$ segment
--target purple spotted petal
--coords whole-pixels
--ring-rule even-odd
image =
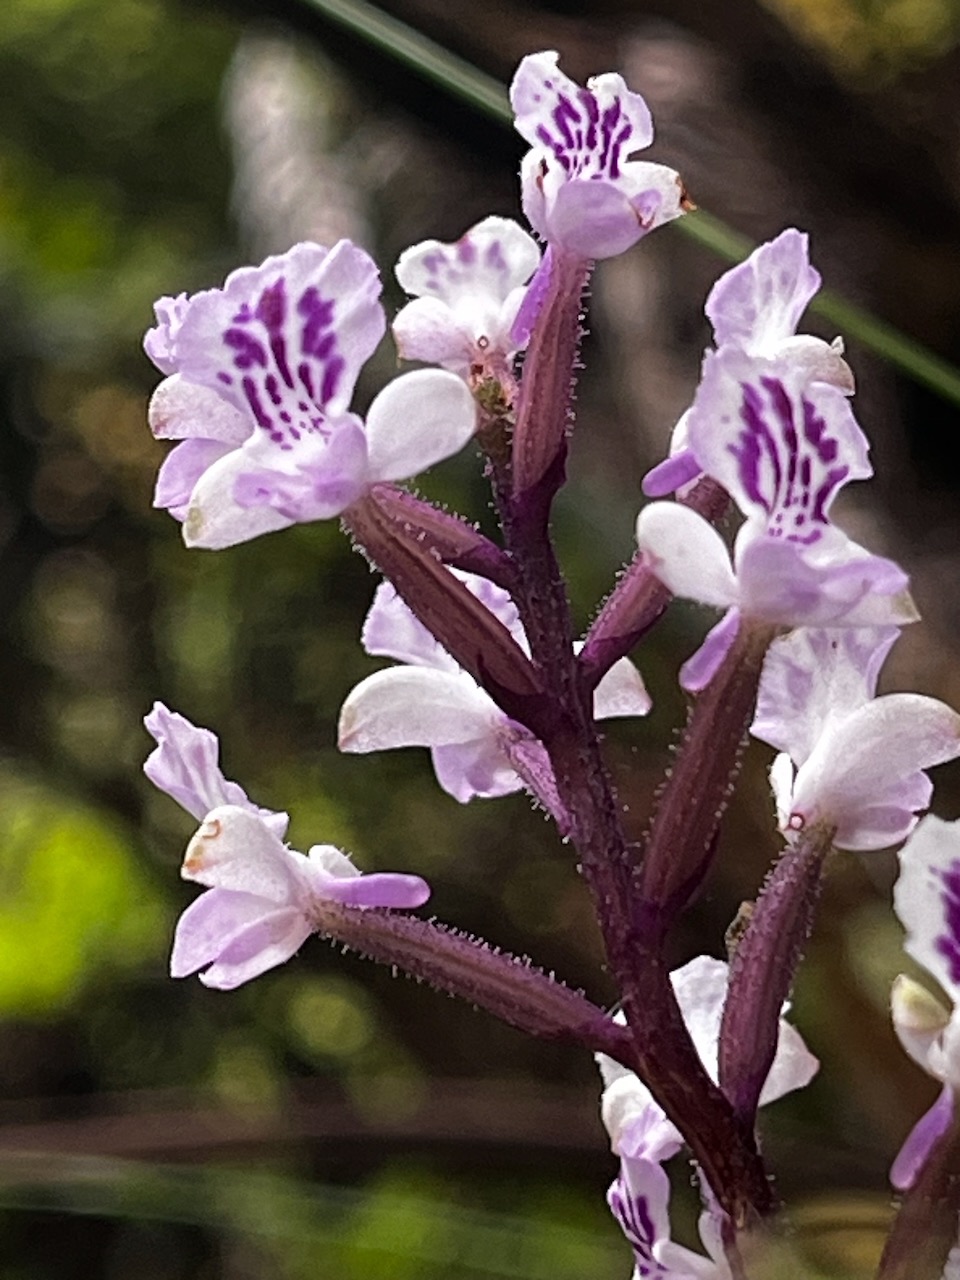
[[[824,731],[859,708],[874,697],[881,667],[900,633],[897,627],[830,629],[801,628],[772,642],[765,659],[751,734],[781,751],[788,752],[797,766],[806,762]]]
[[[830,506],[841,485],[873,474],[867,459],[868,446],[843,393],[823,383],[806,384],[805,374],[786,359],[762,360],[731,347],[706,355],[702,379],[689,419],[689,444],[704,470],[723,485],[748,517],[763,522],[770,535],[811,546],[828,528]]]
[[[905,950],[922,966],[928,970],[956,1004],[960,999],[960,822],[947,822],[928,814],[920,823],[899,854],[901,871],[894,892],[895,909],[906,930]],[[960,1079],[960,1062],[954,1068]]]
[[[809,244],[807,235],[790,227],[771,241],[756,248],[746,260],[728,271],[717,280],[707,299],[705,311],[713,326],[716,346],[731,343],[750,349],[768,349],[794,334],[803,312],[820,287],[822,277],[809,263]]]
[[[621,1172],[610,1187],[607,1197],[608,1205],[634,1252],[637,1273],[646,1280],[670,1280],[671,1274],[657,1259],[658,1247],[671,1236],[668,1209],[670,1186],[667,1174],[655,1161],[624,1159],[621,1163]]]
[[[197,820],[203,820],[208,812],[222,805],[232,805],[247,809],[264,821],[281,840],[287,831],[288,815],[260,808],[252,803],[237,783],[226,780],[219,766],[219,744],[216,735],[209,730],[195,726],[183,716],[170,710],[158,701],[143,723],[158,744],[144,764],[144,772],[152,783],[174,799]]]
[[[895,1189],[902,1192],[910,1189],[921,1171],[935,1143],[948,1129],[953,1119],[954,1103],[952,1086],[946,1085],[931,1108],[923,1115],[910,1132],[890,1168],[890,1181]]]
[[[231,404],[248,413],[266,438],[282,449],[292,449],[305,437],[325,434],[325,421],[345,413],[360,369],[380,341],[385,327],[377,268],[368,255],[345,240],[330,250],[305,242],[257,267],[240,269],[229,276],[223,288],[198,294],[191,299],[173,344],[178,368],[186,380],[214,389]]]

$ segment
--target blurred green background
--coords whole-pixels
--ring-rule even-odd
[[[229,996],[165,976],[173,921],[194,894],[176,875],[192,821],[142,781],[143,715],[156,697],[221,735],[225,769],[261,804],[293,813],[292,843],[338,842],[366,868],[412,869],[431,879],[437,916],[538,961],[609,1002],[591,910],[569,853],[521,797],[461,807],[437,790],[424,752],[340,758],[333,743],[340,701],[373,666],[356,641],[375,581],[333,525],[296,528],[220,554],[184,551],[174,522],[149,506],[161,448],[146,430],[145,402],[158,377],[139,349],[155,296],[217,283],[229,269],[302,239],[358,238],[384,266],[389,309],[401,302],[388,270],[404,246],[429,236],[451,239],[489,211],[516,215],[519,139],[347,30],[312,0],[214,5],[163,0],[12,0],[0,8],[0,1086],[0,1280],[298,1280],[312,1278],[603,1280],[629,1275],[630,1261],[602,1201],[613,1167],[597,1117],[594,1066],[575,1051],[530,1041],[480,1014],[313,942],[288,966]],[[745,0],[523,4],[497,0],[393,0],[383,8],[505,82],[524,51],[557,47],[571,75],[618,68],[650,99],[660,129],[654,156],[681,169],[696,200],[756,240],[793,223],[808,228],[826,283],[960,363],[960,6],[952,0]],[[770,1159],[793,1210],[791,1253],[776,1275],[867,1276],[889,1211],[886,1167],[933,1090],[893,1044],[886,1008],[890,980],[904,964],[888,900],[892,859],[837,859],[794,1007],[824,1067],[816,1084],[766,1118]],[[572,472],[556,530],[584,625],[629,554],[640,480],[690,396],[707,336],[702,301],[722,262],[672,228],[596,274]],[[887,682],[960,702],[957,656],[960,449],[956,407],[851,344],[861,418],[873,440],[878,479],[846,504],[851,531],[908,563],[927,622],[900,642]],[[632,827],[640,833],[682,704],[674,674],[707,619],[677,607],[639,658],[658,705],[649,722],[616,724],[608,743]],[[676,942],[676,961],[722,949],[723,931],[775,852],[763,750],[753,746],[715,875]],[[465,454],[426,479],[424,490],[480,521],[490,518],[478,460]],[[361,404],[396,368],[386,343],[360,385]],[[960,773],[943,769],[937,811],[960,813]],[[680,1168],[678,1232],[689,1241],[696,1207]]]

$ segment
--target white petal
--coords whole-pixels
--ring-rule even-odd
[[[950,1021],[949,1011],[924,987],[902,973],[895,979],[891,993],[891,1010],[894,1029],[905,1051],[922,1069],[932,1074],[930,1061],[931,1051]]]
[[[303,874],[296,862],[304,857],[289,850],[262,816],[232,805],[212,809],[188,845],[182,869],[182,877],[204,885],[255,895],[270,902],[282,905],[296,905],[303,889]]]
[[[623,658],[615,663],[599,682],[594,693],[594,717],[599,720],[603,719],[646,715],[651,708],[652,702],[639,671],[629,659]]]
[[[729,607],[737,603],[737,584],[727,549],[721,537],[709,523],[690,509],[671,502],[653,502],[640,511],[636,528],[637,541],[656,576],[674,595],[723,608]]]
[[[392,328],[400,358],[437,364],[457,372],[469,368],[475,346],[471,333],[460,326],[450,307],[438,298],[429,296],[414,299],[399,311],[393,322]]]
[[[371,480],[389,481],[412,478],[435,463],[458,452],[472,437],[476,422],[476,406],[466,385],[453,374],[442,370],[427,369],[408,372],[387,385],[373,401],[366,422]]]
[[[338,734],[339,749],[353,754],[407,746],[440,746],[467,742],[495,733],[503,715],[467,674],[404,666],[380,671],[364,680],[351,691],[341,710]]]
[[[236,545],[266,533],[289,527],[293,520],[269,505],[241,506],[234,497],[237,479],[254,470],[249,451],[241,448],[232,451],[217,461],[204,472],[194,488],[183,527],[183,540],[188,547],[217,550]]]
[[[151,432],[159,439],[176,439],[199,438],[217,441],[239,447],[255,430],[251,416],[235,407],[214,391],[201,385],[188,382],[176,373],[163,380],[154,391],[149,404],[148,417]]]
[[[914,694],[891,694],[872,700],[823,734],[810,757],[798,772],[793,801],[795,809],[835,822],[855,814],[859,808],[883,804],[888,791],[917,771],[960,756],[960,714],[936,699]]]

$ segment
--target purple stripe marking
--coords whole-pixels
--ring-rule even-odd
[[[954,862],[949,871],[938,873],[944,885],[945,892],[942,897],[945,921],[949,934],[938,936],[935,942],[936,951],[947,961],[950,972],[950,978],[953,983],[960,983],[960,862]]]

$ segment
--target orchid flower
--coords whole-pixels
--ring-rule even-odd
[[[669,1121],[646,1087],[633,1072],[598,1054],[598,1064],[604,1084],[600,1112],[610,1137],[613,1151],[625,1159],[642,1159],[661,1162],[679,1152],[683,1142],[679,1130]],[[705,1069],[715,1082],[718,1074],[718,1041],[727,986],[728,964],[712,957],[698,956],[672,973],[671,980],[683,1017]],[[777,1054],[761,1094],[761,1106],[772,1102],[808,1084],[818,1069],[818,1061],[807,1049],[799,1033],[781,1017]]]
[[[540,252],[535,242],[516,222],[492,215],[477,224],[453,245],[430,240],[405,250],[394,269],[400,285],[415,298],[397,313],[392,326],[400,357],[437,364],[465,379],[491,377],[503,383],[512,379],[512,358],[524,344],[511,334],[528,282],[540,264]]]
[[[922,1069],[944,1086],[938,1100],[911,1131],[891,1169],[891,1182],[901,1190],[913,1184],[936,1139],[948,1128],[953,1119],[956,1093],[960,1088],[960,821],[948,822],[928,814],[899,852],[900,872],[894,891],[894,907],[906,931],[905,951],[930,974],[953,1004],[950,1010],[920,984],[902,975],[895,982],[892,995],[893,1025],[905,1050]]]
[[[345,854],[331,845],[315,845],[306,856],[289,848],[283,841],[287,816],[256,808],[236,783],[226,781],[219,767],[217,737],[158,704],[144,723],[159,743],[144,766],[148,777],[202,822],[188,847],[181,875],[208,888],[182,913],[176,929],[171,959],[171,976],[182,977],[199,971],[204,985],[229,990],[288,960],[322,923],[323,904],[333,903],[351,907],[414,908],[429,898],[429,887],[419,876],[391,873],[362,875]]]
[[[621,1172],[608,1189],[608,1205],[634,1252],[635,1262],[634,1280],[732,1280],[714,1215],[706,1210],[701,1214],[699,1225],[701,1238],[710,1256],[705,1257],[677,1244],[671,1239],[669,1214],[670,1180],[661,1163],[641,1158],[621,1161]]]
[[[804,374],[806,382],[826,382],[848,396],[854,393],[854,376],[843,356],[843,342],[839,337],[830,343],[811,335],[795,334],[801,315],[822,284],[820,274],[810,265],[808,236],[790,227],[772,240],[757,247],[745,260],[722,275],[713,286],[705,304],[705,312],[712,325],[716,348],[735,346],[751,357],[784,361]],[[645,476],[642,489],[649,497],[662,497],[695,479],[703,469],[688,441],[688,413],[683,414],[678,422],[671,439],[670,456]]]
[[[393,658],[404,665],[384,669],[366,678],[348,695],[340,714],[339,749],[359,753],[405,746],[429,746],[439,785],[462,804],[475,797],[496,797],[519,791],[531,778],[531,768],[549,788],[549,766],[531,733],[507,717],[484,690],[462,669],[414,616],[388,583],[379,587],[363,628],[362,643],[369,654]],[[594,709],[597,719],[647,714],[651,704],[640,674],[625,658],[614,665],[596,688]],[[507,592],[478,576],[452,570],[508,630],[526,652],[527,641],[514,604]]]
[[[681,672],[681,683],[689,690],[702,689],[713,675],[744,622],[787,627],[831,627],[899,625],[918,617],[907,592],[908,577],[892,561],[869,554],[829,521],[829,509],[842,484],[871,475],[865,440],[841,391],[822,382],[808,383],[805,372],[780,355],[776,360],[753,358],[730,346],[706,355],[703,376],[689,419],[690,444],[703,469],[728,491],[746,518],[736,538],[732,560],[718,532],[691,509],[672,502],[653,502],[640,512],[636,537],[654,573],[674,594],[728,610],[724,618]]]
[[[597,1061],[604,1084],[600,1110],[614,1151],[621,1159],[620,1174],[610,1188],[607,1201],[635,1251],[639,1275],[665,1280],[727,1280],[728,1273],[713,1213],[707,1211],[700,1220],[701,1237],[710,1254],[709,1260],[670,1242],[667,1209],[669,1182],[661,1164],[679,1151],[684,1140],[644,1084],[632,1072],[600,1054]],[[715,1081],[718,1073],[718,1044],[729,969],[726,962],[700,955],[670,975],[680,1008],[703,1065]],[[797,1031],[781,1017],[777,1053],[760,1097],[762,1106],[808,1084],[819,1067]]]
[[[444,370],[419,370],[395,379],[373,400],[365,423],[348,409],[359,371],[379,343],[385,328],[377,269],[367,254],[346,240],[330,249],[304,242],[256,267],[233,271],[222,288],[158,302],[157,325],[145,335],[145,350],[167,377],[155,391],[150,404],[150,424],[155,436],[183,441],[167,457],[158,476],[154,503],[183,521],[184,541],[190,546],[221,549],[297,522],[328,518],[342,513],[376,482],[406,479],[459,450],[473,434],[476,408],[462,381]]]
[[[916,813],[929,805],[933,785],[922,770],[960,755],[960,716],[943,702],[918,694],[896,693],[875,697],[880,667],[900,632],[894,627],[834,630],[803,629],[775,640],[768,651],[759,688],[756,717],[750,732],[781,751],[771,771],[780,827],[789,838],[815,824],[836,828],[834,843],[841,848],[869,851],[902,841],[917,823]]]
[[[558,53],[542,52],[522,59],[509,89],[517,130],[532,147],[521,164],[523,210],[535,231],[552,246],[580,259],[608,258],[625,251],[651,230],[679,216],[689,206],[678,173],[662,165],[628,158],[654,141],[651,114],[642,96],[629,90],[620,75],[611,73],[593,77],[584,89],[558,70]]]

